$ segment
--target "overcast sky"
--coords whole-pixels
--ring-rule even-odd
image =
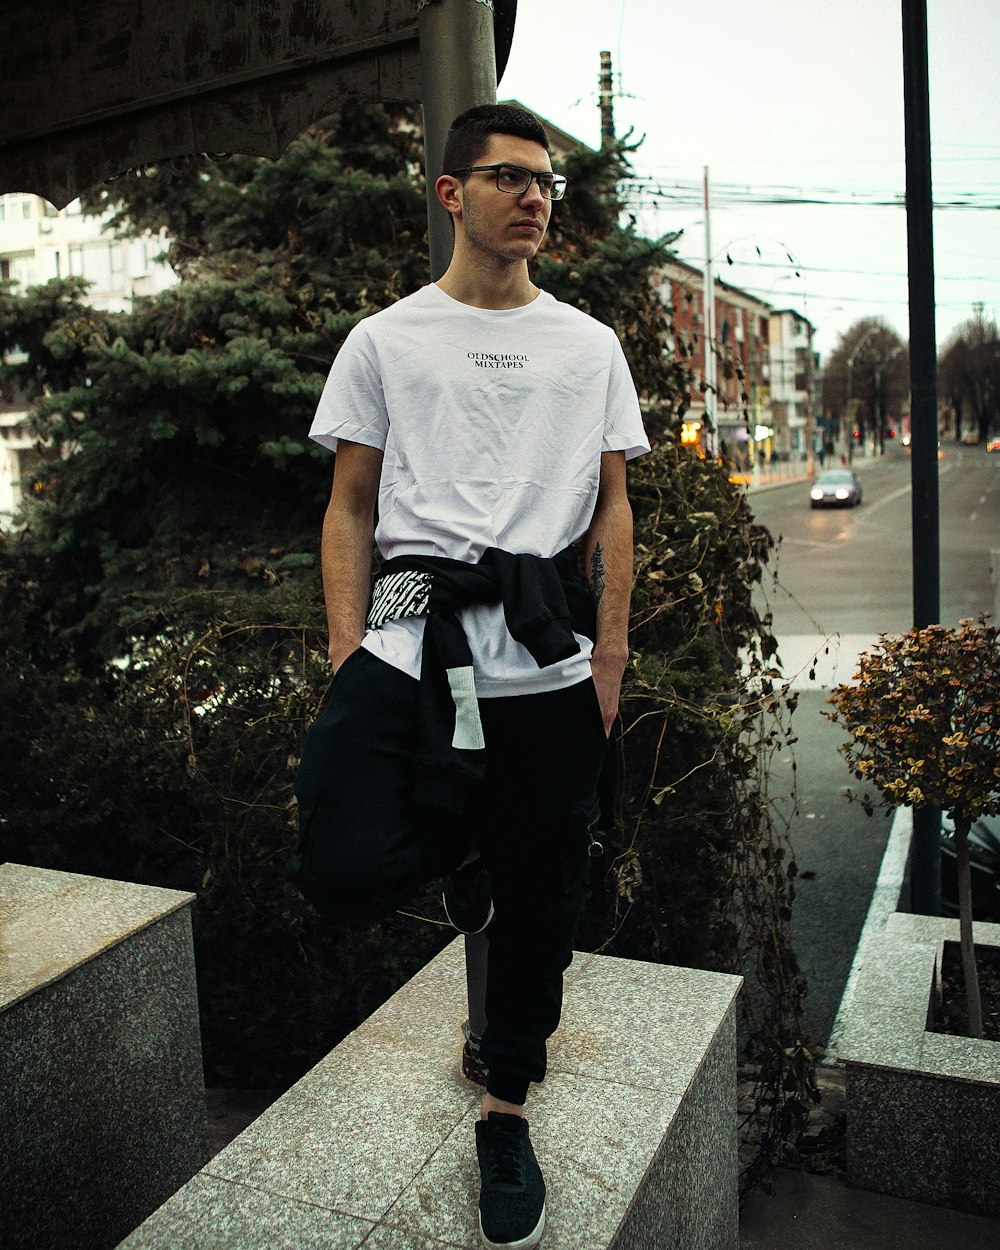
[[[701,266],[705,255],[700,192],[703,167],[708,164],[713,192],[711,230],[717,275],[779,307],[796,307],[817,327],[816,345],[825,356],[854,319],[875,314],[885,317],[904,339],[908,336],[905,211],[900,207],[874,207],[864,202],[900,196],[905,189],[901,0],[700,0],[668,5],[651,0],[518,0],[514,45],[498,95],[516,98],[593,147],[599,144],[598,80],[600,50],[610,49],[615,69],[615,130],[647,136],[632,160],[639,180],[640,226],[647,235],[684,230],[676,249],[681,258]],[[1000,0],[927,0],[934,201],[970,200],[981,207],[937,210],[934,219],[938,346],[979,300],[995,319],[1000,314]],[[834,205],[752,204],[764,196],[835,201]]]

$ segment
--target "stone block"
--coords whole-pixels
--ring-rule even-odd
[[[1000,1218],[1000,1043],[928,1032],[927,1025],[943,941],[958,941],[958,920],[895,913],[866,952],[840,1045],[840,1054],[846,1065],[847,1130],[846,1147],[848,1180],[859,1188]],[[1000,925],[978,923],[973,927],[976,945],[1000,945]]]
[[[5,1250],[108,1250],[198,1171],[208,1158],[189,894],[5,863],[0,866],[0,1091],[4,1144],[0,1157],[0,1237]]]
[[[478,1180],[473,1129],[482,1093],[460,1076],[461,1023],[465,1007],[464,945],[460,938],[443,951],[122,1243],[120,1250],[169,1250],[190,1244],[200,1250],[267,1249],[325,1244],[337,1250],[395,1250],[478,1249]],[[547,1250],[738,1250],[738,1217],[735,1094],[735,1000],[740,978],[591,955],[577,955],[568,973],[563,1022],[550,1044],[549,1074],[528,1097],[532,1136],[548,1185]]]

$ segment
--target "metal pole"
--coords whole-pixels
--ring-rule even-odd
[[[453,231],[448,215],[437,200],[434,185],[439,175],[448,128],[455,117],[472,106],[496,101],[496,61],[493,6],[473,0],[424,0],[419,16],[422,102],[425,150],[425,166],[431,276],[433,281],[442,276],[450,261],[453,244]]]
[[[815,429],[815,419],[813,407],[813,326],[807,322],[808,327],[807,336],[806,404],[806,429],[807,455],[806,460],[807,476],[811,481],[815,475],[814,455]]]
[[[716,431],[717,427],[716,406],[715,310],[714,289],[714,277],[712,267],[710,216],[709,167],[705,165],[703,176],[704,225],[705,241],[705,260],[703,280],[703,310],[705,397],[704,407],[706,428],[705,449],[708,456],[714,456],[716,451]]]
[[[911,419],[912,549],[914,626],[921,629],[940,621],[940,566],[937,444],[938,434],[930,128],[926,0],[902,0],[902,15],[909,303]],[[918,914],[940,915],[940,814],[931,808],[914,810],[914,832],[911,859],[912,906]]]
[[[435,183],[442,170],[442,159],[448,130],[454,118],[467,109],[480,104],[495,103],[497,80],[493,6],[473,0],[424,0],[419,17],[420,29],[421,87],[424,133],[426,186],[431,279],[442,277],[451,259],[454,238],[452,223],[435,195]],[[486,962],[488,943],[484,933],[465,937],[469,1027],[480,1038],[485,1028]]]

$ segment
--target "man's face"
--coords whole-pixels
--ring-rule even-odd
[[[497,190],[495,172],[484,171],[469,174],[461,190],[462,212],[456,219],[456,229],[463,231],[468,245],[481,255],[512,261],[532,259],[541,244],[551,215],[551,201],[543,197],[536,181],[532,180],[527,190],[518,196]],[[475,161],[475,165],[509,163],[537,172],[552,170],[549,154],[540,144],[514,136],[498,134],[491,136],[487,148]]]

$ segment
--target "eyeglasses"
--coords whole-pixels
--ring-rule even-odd
[[[527,192],[532,182],[536,181],[543,197],[555,201],[563,198],[567,185],[566,177],[547,171],[534,172],[522,166],[501,163],[468,167],[447,171],[450,176],[457,176],[474,172],[494,172],[496,176],[496,185],[498,190],[513,195],[521,195]]]

